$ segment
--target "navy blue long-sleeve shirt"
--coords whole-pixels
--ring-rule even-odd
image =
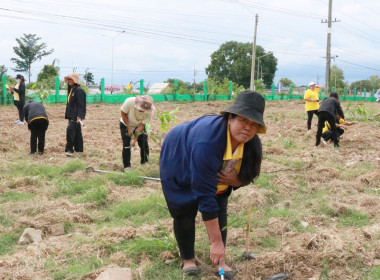
[[[223,163],[223,156],[225,151],[227,140],[227,120],[222,116],[205,116],[186,123],[182,124],[172,129],[165,138],[162,146],[160,160],[160,174],[162,185],[166,200],[170,209],[181,209],[197,201],[204,220],[208,220],[217,217],[218,206],[216,201],[217,181],[217,173],[221,170]]]

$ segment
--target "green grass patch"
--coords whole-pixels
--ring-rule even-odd
[[[57,190],[55,194],[57,196],[63,195],[72,196],[80,194],[83,194],[88,191],[94,188],[102,186],[106,181],[104,177],[96,177],[94,178],[86,179],[79,181],[73,181],[66,178],[62,178],[58,180],[57,185]]]
[[[99,206],[105,205],[107,203],[107,199],[108,193],[106,189],[102,186],[98,186],[86,192],[79,200],[81,202],[88,202],[95,203]]]
[[[132,172],[117,174],[107,174],[106,177],[109,180],[113,182],[117,185],[122,186],[142,186],[143,184],[143,180],[144,179],[140,178],[140,174],[135,171],[130,171]]]
[[[50,179],[57,178],[55,177],[61,176],[67,173],[71,173],[76,171],[85,170],[85,164],[77,160],[74,160],[63,166],[39,165],[32,164],[28,165],[26,161],[20,162],[15,162],[11,169],[7,173],[13,176],[20,176],[24,177],[25,175],[30,176],[39,176],[46,177]]]
[[[95,257],[88,258],[84,257],[76,257],[66,261],[66,267],[62,267],[62,266],[52,269],[51,276],[54,280],[74,280],[79,279],[86,274],[99,268],[103,266],[100,260]],[[46,266],[53,266],[52,261],[46,264]]]
[[[286,149],[292,149],[296,148],[297,144],[296,146],[295,140],[294,142],[293,139],[286,137],[288,138],[285,138],[281,140],[282,146]]]
[[[270,209],[266,211],[266,216],[269,217],[290,217],[295,215],[293,211],[287,208],[283,209]]]
[[[278,247],[279,246],[279,242],[278,239],[271,237],[265,237],[258,241],[258,245],[264,248],[268,248],[273,249]]]
[[[162,252],[166,251],[170,251],[173,253],[175,253],[177,249],[177,245],[173,236],[166,235],[160,238],[152,237],[148,237],[142,238],[140,237],[128,240],[115,244],[105,244],[105,247],[113,252],[121,252],[125,253],[129,257],[138,259],[142,255],[149,255],[154,258],[157,258]]]
[[[4,209],[0,209],[0,225],[5,226],[3,227],[8,227],[12,225],[13,223],[13,219],[9,218],[8,214]]]
[[[380,266],[376,266],[378,267],[373,268],[369,273],[366,279],[367,280],[375,280],[380,279]]]
[[[3,234],[5,235],[0,235],[0,255],[5,255],[10,253],[13,251],[13,247],[16,243],[18,241],[19,235],[17,232],[11,232],[13,233]]]
[[[261,173],[259,177],[254,181],[254,184],[262,188],[274,191],[274,192],[278,192],[278,190],[276,186],[271,183],[271,181],[275,176],[276,175]]]
[[[153,195],[147,198],[134,201],[125,201],[118,205],[113,208],[113,214],[115,218],[122,219],[127,219],[133,223],[136,226],[140,225],[144,223],[156,223],[160,219],[169,218],[170,216],[168,209],[167,210],[165,199],[161,196],[157,195]]]
[[[147,280],[151,280],[164,279],[168,280],[189,279],[201,279],[201,275],[195,276],[187,276],[183,279],[183,274],[179,262],[173,262],[169,264],[166,264],[160,260],[155,261],[152,265],[148,266],[144,274],[144,279]]]
[[[13,192],[9,191],[11,192],[5,192],[0,195],[0,202],[5,203],[3,202],[16,201],[25,201],[33,199],[35,196],[35,194],[18,192]]]
[[[352,226],[361,227],[366,226],[372,224],[368,215],[359,211],[352,209],[345,209],[341,210],[337,209],[334,209],[326,205],[322,205],[321,209],[320,207],[320,212],[326,215],[331,217],[338,218],[339,224],[342,226]]]
[[[346,209],[346,210],[339,214],[339,223],[344,226],[352,226],[361,227],[366,226],[371,224],[370,220],[367,214],[359,212],[359,211],[351,209]]]

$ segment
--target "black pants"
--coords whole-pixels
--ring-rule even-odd
[[[327,112],[323,111],[318,113],[318,128],[316,136],[316,145],[317,147],[320,143],[321,136],[322,134],[322,130],[325,124],[325,121],[328,121],[329,124],[331,129],[331,138],[333,141],[335,146],[339,145],[338,144],[338,136],[336,127],[335,123],[335,119],[334,116]]]
[[[330,141],[328,140],[332,139],[332,133],[330,129],[329,131],[327,131],[323,133],[322,134],[322,139],[323,137],[325,141]],[[344,129],[338,127],[336,128],[337,134],[338,139],[344,132]]]
[[[28,128],[29,128],[31,132],[30,143],[30,153],[32,154],[36,153],[37,149],[37,146],[38,146],[38,153],[43,154],[45,145],[45,134],[48,127],[49,123],[47,119],[37,119],[28,124]],[[37,144],[37,140],[38,141],[38,145]]]
[[[311,128],[311,125],[314,113],[318,118],[318,110],[310,110],[312,111],[307,111],[308,118],[307,123],[308,130],[312,129]]]
[[[199,204],[195,203],[187,207],[186,211],[181,211],[181,213],[177,215],[173,210],[170,211],[173,217],[173,224],[174,232],[178,245],[180,252],[181,258],[185,260],[193,259],[195,256],[194,248],[195,242],[195,220],[198,210],[198,205]],[[227,225],[227,210],[229,193],[225,193],[223,194],[217,195],[217,201],[219,209],[218,216],[219,224],[220,230]],[[227,232],[227,228],[226,230],[221,231],[222,239],[224,246],[226,246]]]
[[[17,109],[18,109],[19,119],[19,120],[23,122],[24,120],[23,105],[24,107],[25,102],[23,101],[14,101],[14,103]]]
[[[122,155],[124,168],[132,166],[131,165],[131,151],[130,144],[131,138],[127,135],[128,131],[126,126],[121,122],[120,123],[120,128],[123,145]],[[138,145],[140,149],[141,164],[146,164],[149,160],[149,153],[148,136],[145,127],[143,133],[140,134],[137,139]]]
[[[71,120],[70,119],[68,126],[66,130],[66,136],[67,144],[66,142],[65,152],[74,152],[74,148],[76,152],[83,152],[83,138],[81,130],[81,125],[75,121]]]

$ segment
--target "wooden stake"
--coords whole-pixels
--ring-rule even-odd
[[[245,248],[245,253],[248,254],[249,254],[250,248],[250,242],[249,238],[250,228],[251,215],[252,209],[253,199],[252,194],[249,198],[248,206],[247,225],[246,233]],[[249,277],[248,279],[251,279],[250,274],[248,270],[248,261],[249,261],[246,257],[245,262],[245,272],[246,278]]]

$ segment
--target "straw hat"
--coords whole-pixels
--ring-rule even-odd
[[[70,79],[74,81],[74,83],[80,85],[79,76],[77,73],[73,73],[69,75],[65,77],[64,76],[64,80],[67,84],[68,83],[68,79]]]
[[[148,95],[137,95],[135,99],[135,108],[136,108],[147,113],[154,111],[155,107],[153,104],[153,102],[154,102],[152,97]]]
[[[257,92],[251,91],[242,91],[237,97],[234,103],[219,113],[232,113],[253,121],[261,125],[258,128],[257,133],[266,134],[267,128],[264,122],[263,117],[265,106],[265,101],[262,95]]]

